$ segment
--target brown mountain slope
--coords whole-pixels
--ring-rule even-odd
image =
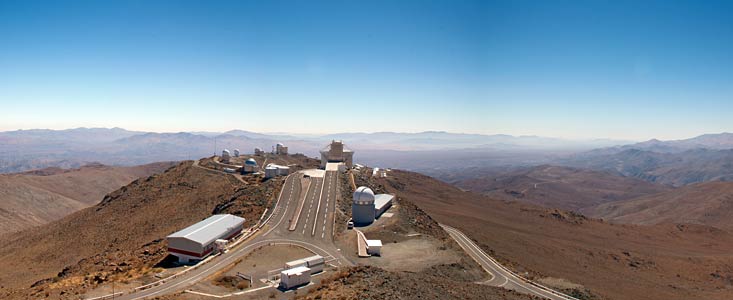
[[[461,190],[423,175],[394,170],[385,179],[380,179],[389,190],[416,204],[437,220],[460,229],[476,241],[483,249],[514,269],[536,278],[548,277],[561,278],[583,285],[601,299],[669,300],[680,299],[733,299],[733,234],[710,227],[697,225],[664,225],[646,226],[609,224],[570,213],[507,201],[501,201]]]
[[[95,164],[71,170],[51,168],[15,174],[0,174],[0,231],[0,235],[43,224],[53,221],[86,207],[96,204],[108,193],[125,185],[138,178],[161,172],[175,164],[171,162],[163,162],[131,167],[114,167]]]
[[[440,299],[473,299],[496,300],[529,300],[538,298],[502,289],[480,284],[474,284],[456,281],[456,274],[451,274],[434,267],[421,272],[398,272],[388,271],[377,267],[361,265],[340,270],[326,280],[315,290],[296,299]],[[455,266],[455,272],[461,273],[460,266]]]
[[[66,298],[107,279],[110,275],[125,278],[160,262],[166,256],[164,236],[216,213],[231,213],[246,218],[245,226],[250,226],[258,220],[267,206],[273,204],[282,183],[282,178],[264,181],[254,176],[245,176],[246,185],[232,176],[206,170],[187,160],[161,174],[138,180],[111,193],[100,203],[48,224],[0,237],[0,299],[24,299],[41,291],[49,292],[51,298]],[[317,161],[303,157],[300,161],[311,166],[316,165]]]
[[[733,230],[733,182],[709,182],[684,187],[668,192],[622,201],[604,204],[584,210],[585,214],[606,219],[612,222],[640,224],[677,223],[691,223],[708,225],[727,230]]]
[[[651,183],[637,179],[600,172],[555,166],[545,165],[512,172],[505,174],[482,177],[478,173],[474,178],[461,180],[455,183],[458,187],[498,199],[517,200],[546,207],[577,211],[583,208],[605,203],[634,198],[671,190],[671,187]]]

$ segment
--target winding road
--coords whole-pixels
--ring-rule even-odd
[[[554,300],[580,300],[571,296],[561,293],[539,284],[528,280],[515,273],[501,265],[494,259],[487,254],[467,236],[457,229],[444,224],[440,224],[443,228],[476,262],[480,264],[485,271],[491,275],[491,279],[481,283],[493,286],[501,287],[522,293],[541,297]]]
[[[300,220],[306,220],[293,231],[289,230],[290,225],[287,219],[292,218],[297,212],[301,189],[301,179],[304,174],[296,173],[290,175],[286,178],[276,204],[271,215],[261,226],[261,230],[227,252],[200,264],[195,268],[174,278],[167,279],[159,284],[146,289],[115,296],[115,299],[128,300],[145,299],[168,294],[183,290],[227,267],[256,249],[270,245],[284,243],[300,246],[322,256],[336,265],[348,265],[353,264],[339,252],[333,243],[331,234],[334,220],[334,213],[337,194],[337,172],[325,172],[324,177],[310,177],[311,184],[319,188],[310,189],[306,196],[308,206],[300,214]]]

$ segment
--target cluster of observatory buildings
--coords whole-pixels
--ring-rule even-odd
[[[257,164],[256,160],[252,158],[248,158],[242,163],[240,171],[242,175],[260,172],[261,170],[264,174],[265,178],[270,178],[278,176],[287,176],[290,172],[290,167],[274,164],[268,164],[262,168]],[[240,153],[239,149],[234,149],[233,153],[227,149],[223,149],[221,156],[221,162],[225,164],[231,164],[233,157],[239,157]],[[279,143],[273,147],[273,153],[275,154],[288,155],[288,148],[281,143]],[[266,153],[260,148],[255,148],[253,153],[257,156],[263,155]],[[225,168],[224,171],[232,173],[236,172],[236,169],[230,168]]]
[[[228,214],[216,214],[166,237],[170,254],[176,256],[181,263],[187,263],[201,261],[211,254],[224,251],[228,242],[240,236],[244,229],[245,219],[240,217]],[[354,191],[352,205],[352,224],[361,227],[370,225],[378,219],[393,205],[394,195],[388,194],[375,194],[371,188],[362,185]],[[317,255],[286,263],[280,274],[280,288],[288,289],[309,283],[311,275],[322,271],[325,265],[325,261],[323,257]],[[241,166],[241,173],[245,174],[262,172],[266,178],[287,175],[291,172],[289,167],[271,164],[261,167],[254,158],[240,159],[231,159],[240,156],[240,150],[236,149],[232,152],[224,149],[220,158],[223,165],[233,172]],[[353,151],[345,147],[342,141],[333,140],[328,146],[320,151],[321,159],[321,167],[329,171],[337,171],[342,172],[348,168],[361,169],[353,164]],[[381,255],[382,244],[380,240],[368,240],[361,231],[356,230],[360,257],[365,257],[373,255]],[[279,143],[273,147],[272,153],[286,155],[289,148]],[[266,153],[259,148],[254,148],[254,156],[260,156]]]

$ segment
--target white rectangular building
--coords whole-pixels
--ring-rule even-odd
[[[265,178],[272,178],[278,176],[285,176],[289,174],[290,172],[290,167],[273,164],[268,164],[265,168]]]
[[[376,194],[375,197],[374,203],[375,209],[375,215],[377,218],[383,214],[386,210],[390,208],[393,202],[394,196],[395,195],[387,194]]]
[[[317,273],[323,271],[325,264],[325,258],[319,255],[315,255],[313,256],[285,263],[285,269],[291,269],[297,267],[303,266],[307,267],[311,270],[311,274]]]
[[[212,253],[216,247],[216,240],[221,239],[228,240],[237,236],[242,232],[245,219],[240,217],[228,214],[214,215],[166,237],[168,244],[168,250],[170,254],[178,257],[180,262],[188,263],[186,262],[201,260]]]
[[[289,289],[310,283],[311,279],[311,270],[307,267],[301,266],[281,271],[280,276],[281,280],[279,285],[284,289]]]
[[[381,250],[382,244],[381,240],[366,240],[367,252],[370,256],[371,255],[381,256]]]

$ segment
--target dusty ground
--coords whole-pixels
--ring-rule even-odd
[[[435,265],[459,263],[465,258],[465,254],[462,250],[447,247],[445,241],[437,239],[429,235],[417,233],[413,230],[407,230],[400,226],[401,221],[400,204],[396,204],[387,211],[394,214],[391,218],[382,217],[369,226],[356,228],[363,232],[368,239],[375,239],[382,240],[383,245],[380,256],[374,256],[366,258],[358,258],[357,251],[356,231],[350,230],[341,235],[336,244],[342,249],[342,253],[358,264],[377,266],[389,271],[402,271],[417,272]],[[480,279],[482,274],[479,272],[475,274]]]
[[[733,232],[733,182],[707,182],[681,187],[671,191],[622,201],[613,202],[589,208],[583,212],[589,215],[605,219],[615,223],[648,224],[677,223],[690,223],[707,225]]]
[[[198,283],[191,287],[192,290],[219,295],[225,294],[241,290],[235,286],[227,286],[217,285],[217,281],[221,281],[222,277],[236,277],[237,273],[240,273],[252,276],[254,288],[266,286],[265,280],[270,276],[274,274],[280,274],[277,270],[283,268],[286,262],[315,255],[313,253],[300,247],[283,245],[276,246],[268,246],[255,250],[240,261],[235,265]]]
[[[439,271],[415,273],[399,272],[392,272],[372,266],[358,266],[343,269],[324,281],[311,292],[301,297],[303,299],[468,299],[507,300],[534,299],[534,298],[507,290],[495,288],[484,285],[463,282],[454,280],[447,274],[438,275]],[[453,266],[452,272],[461,272],[461,266]]]
[[[497,299],[531,299],[531,298],[498,288],[490,287],[474,283],[483,280],[488,276],[453,240],[449,238],[433,219],[409,201],[399,198],[388,211],[393,217],[382,217],[370,226],[360,228],[369,239],[382,239],[383,245],[381,257],[358,258],[356,254],[356,236],[353,230],[342,230],[337,236],[337,244],[345,255],[361,266],[350,268],[343,268],[304,297],[308,299]],[[386,192],[386,188],[372,178],[367,171],[361,172],[354,171],[356,186],[367,185],[377,193]],[[338,209],[345,209],[345,216],[350,216],[351,188],[348,182],[342,186],[343,193]]]
[[[0,174],[0,235],[18,231],[29,227],[41,225],[61,218],[76,211],[93,205],[101,201],[104,195],[121,187],[140,177],[144,177],[161,172],[176,164],[171,162],[163,162],[131,167],[115,167],[96,164],[87,165],[77,169],[68,169],[50,168],[14,174]]]
[[[483,249],[508,266],[537,279],[548,277],[563,279],[570,283],[581,284],[597,299],[681,300],[686,299],[733,299],[733,235],[725,231],[701,225],[657,225],[653,226],[615,225],[587,218],[581,215],[514,202],[502,201],[463,191],[432,178],[411,172],[393,171],[390,176],[379,181],[390,191],[424,209],[431,217],[461,230],[476,241]]]
[[[216,213],[229,213],[245,217],[247,227],[255,224],[266,208],[272,206],[282,183],[282,177],[264,181],[260,178],[254,178],[246,184],[230,176],[195,167],[189,160],[160,174],[136,180],[130,184],[105,196],[101,203],[46,225],[3,237],[0,243],[0,299],[53,298],[66,298],[83,293],[113,280],[118,282],[131,281],[145,276],[167,256],[165,236]],[[314,160],[308,159],[301,165],[312,165]]]

